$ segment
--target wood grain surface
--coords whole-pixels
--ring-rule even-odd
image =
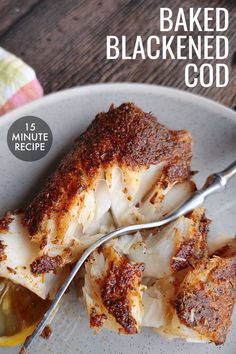
[[[184,0],[82,0],[0,0],[0,46],[14,53],[35,68],[37,75],[43,86],[46,94],[52,92],[78,85],[91,83],[120,81],[143,82],[169,86],[187,90],[213,99],[231,107],[236,106],[236,0],[214,0],[210,1]],[[171,7],[176,16],[179,7],[189,8],[190,7],[226,7],[230,12],[230,25],[225,34],[229,39],[230,54],[225,61],[230,67],[230,84],[225,88],[204,88],[199,85],[193,89],[187,88],[184,81],[184,68],[188,61],[166,59],[168,60],[106,60],[106,35],[126,35],[130,44],[129,51],[136,36],[141,34],[145,39],[149,35],[160,35],[159,28],[159,13],[160,7]],[[204,61],[195,59],[191,61],[200,66]],[[193,37],[199,35],[198,31],[194,31]],[[208,63],[214,64],[216,60],[209,60]],[[173,33],[167,33],[168,37]]]

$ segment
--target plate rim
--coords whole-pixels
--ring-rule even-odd
[[[90,95],[96,93],[98,89],[100,93],[116,91],[116,92],[124,90],[132,92],[143,92],[147,93],[148,89],[150,94],[158,94],[180,99],[197,104],[212,111],[217,111],[218,114],[226,115],[226,118],[231,119],[236,122],[236,112],[232,109],[218,102],[206,97],[183,90],[166,86],[142,83],[122,82],[115,82],[113,83],[98,83],[78,86],[48,94],[42,97],[10,111],[0,117],[0,128],[4,123],[9,123],[20,116],[27,115],[29,110],[36,110],[41,106],[46,106],[51,103],[57,102],[61,99],[70,98],[75,96]]]

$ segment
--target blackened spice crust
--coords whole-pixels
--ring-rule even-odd
[[[173,131],[158,123],[155,118],[150,113],[146,113],[132,103],[125,103],[117,108],[111,107],[107,113],[99,113],[86,132],[77,139],[70,153],[65,156],[55,173],[50,177],[42,191],[25,210],[24,219],[24,224],[26,225],[31,236],[33,236],[41,231],[43,221],[54,213],[56,213],[58,218],[62,215],[66,213],[74,197],[88,187],[94,179],[100,168],[104,168],[111,164],[125,165],[132,169],[139,168],[164,161],[170,164],[169,175],[170,180],[182,181],[190,176],[191,144],[192,140],[190,135],[186,130],[177,131]]]
[[[107,316],[104,314],[97,314],[95,309],[93,308],[91,313],[90,316],[90,326],[93,327],[102,327],[103,323],[107,320]]]
[[[51,271],[55,271],[56,269],[57,268],[61,266],[63,262],[62,257],[58,255],[59,256],[51,257],[47,255],[45,255],[35,259],[35,261],[31,263],[30,267],[33,274],[38,275],[50,272]]]
[[[1,239],[0,242],[0,261],[3,261],[7,259],[7,256],[5,252],[5,248],[7,247]]]
[[[235,238],[227,244],[222,247],[215,252],[214,251],[214,255],[219,256],[224,258],[236,256],[236,235]]]
[[[217,266],[212,269],[204,282],[199,280],[197,283],[192,284],[187,283],[180,287],[176,299],[176,310],[179,318],[185,325],[195,330],[205,336],[216,344],[219,345],[224,343],[231,323],[231,318],[234,304],[236,300],[236,256],[231,258],[219,259]],[[202,270],[203,271],[208,268],[207,261],[201,264]],[[191,318],[191,313],[193,313],[193,317]]]
[[[11,273],[16,274],[17,272],[12,268],[7,266],[7,270]]]
[[[49,339],[50,338],[52,334],[52,330],[50,326],[46,326],[42,332],[41,335],[41,337],[45,339]]]
[[[14,219],[13,215],[9,212],[8,212],[3,216],[5,217],[0,218],[0,233],[7,233],[9,230],[9,226],[10,224]]]
[[[195,217],[194,212],[190,213],[187,218],[193,219],[198,226],[190,239],[184,241],[180,243],[174,256],[171,263],[171,267],[174,273],[186,268],[189,266],[194,267],[199,263],[199,261],[207,257],[207,237],[209,230],[209,225],[212,221],[205,217],[205,213],[203,213],[200,220],[194,220]]]
[[[131,312],[131,307],[132,305],[129,300],[129,292],[133,289],[135,280],[136,277],[140,281],[142,273],[143,268],[143,264],[132,264],[128,262],[125,258],[123,258],[121,264],[117,265],[112,262],[110,266],[109,271],[107,275],[103,281],[101,288],[101,297],[104,305],[107,309],[109,313],[113,315],[118,323],[122,326],[127,334],[133,334],[137,333],[137,323]]]

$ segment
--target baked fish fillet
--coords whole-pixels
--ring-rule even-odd
[[[107,232],[119,226],[159,219],[187,198],[196,189],[191,179],[192,137],[186,130],[173,131],[160,124],[152,114],[144,112],[132,103],[125,103],[117,108],[111,107],[107,113],[99,113],[86,131],[76,141],[72,149],[64,158],[53,175],[48,180],[43,189],[22,214],[10,214],[1,221],[3,226],[0,232],[2,259],[0,263],[0,275],[24,286],[44,298],[49,294],[56,278],[59,277],[59,269],[64,269],[65,265],[74,262],[88,246]]]
[[[86,269],[85,284],[83,288],[83,292],[91,327],[98,329],[103,326],[121,333],[130,334],[134,334],[138,332],[140,327],[143,313],[142,296],[145,286],[141,285],[141,280],[143,267],[143,263],[135,263],[130,261],[125,257],[121,255],[111,246],[105,246],[102,252],[96,251],[86,264]]]
[[[231,324],[231,318],[236,298],[236,238],[210,256],[207,247],[207,239],[209,220],[205,218],[204,209],[200,208],[195,210],[190,214],[156,231],[126,236],[110,242],[92,254],[85,267],[85,283],[83,289],[84,299],[90,320],[90,326],[97,329],[106,328],[127,334],[140,332],[141,327],[152,327],[160,334],[170,339],[175,338],[181,338],[191,342],[213,342],[217,345],[224,343]],[[114,275],[114,264],[112,260],[114,253],[131,268],[136,270],[136,282],[134,277],[130,288],[130,277],[126,278],[124,269],[118,267]],[[94,314],[98,314],[102,321],[93,321]],[[132,330],[126,328],[127,322],[133,324]],[[119,313],[112,311],[115,307],[119,307]],[[122,290],[118,291],[121,278]],[[121,312],[123,321],[119,321]],[[124,302],[124,297],[130,300]]]
[[[221,256],[214,255],[209,258],[203,260],[193,269],[188,272],[181,283],[176,289],[173,314],[167,325],[157,330],[162,334],[172,337],[178,337],[183,338],[189,341],[204,342],[214,342],[217,346],[224,343],[231,324],[231,318],[236,300],[236,239],[233,240],[223,248],[217,251],[216,254],[219,252]]]
[[[205,218],[204,209],[197,209],[187,217],[181,217],[176,221],[151,233],[137,233],[133,235],[128,235],[110,242],[92,254],[85,267],[85,281],[83,292],[91,327],[99,328],[104,327],[117,331],[127,333],[135,333],[139,331],[141,326],[156,327],[163,325],[168,317],[168,304],[164,298],[168,295],[157,290],[154,297],[152,293],[157,280],[167,283],[167,292],[171,290],[172,296],[172,284],[166,281],[177,273],[195,265],[201,260],[207,257],[207,234],[209,221]],[[103,317],[103,321],[98,323],[93,320],[95,312],[98,317]],[[132,328],[126,325],[132,323]],[[119,310],[114,312],[114,308]]]
[[[56,171],[48,181],[42,191],[25,210],[24,217],[24,224],[27,229],[32,240],[40,243],[42,248],[49,253],[58,245],[66,246],[70,248],[73,257],[74,250],[81,251],[83,247],[83,237],[87,238],[108,231],[114,227],[154,219],[162,214],[161,208],[166,195],[173,186],[189,179],[191,174],[190,167],[192,151],[192,140],[190,134],[186,131],[172,131],[157,122],[151,114],[145,113],[133,104],[127,103],[117,108],[111,107],[108,112],[98,114],[85,133],[78,138],[71,151],[63,160]]]
[[[39,244],[32,242],[29,237],[29,233],[22,223],[23,215],[18,213],[7,213],[0,221],[0,277],[8,279],[14,283],[19,284],[28,289],[42,298],[45,299],[48,295],[53,298],[67,275],[69,270],[66,265],[62,270],[53,272],[43,273],[36,275],[32,270],[35,260],[41,252]],[[45,255],[44,259],[45,265],[43,266],[55,270],[57,265],[52,262],[60,261],[60,259],[55,258],[47,259]]]

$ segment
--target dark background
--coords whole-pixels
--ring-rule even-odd
[[[203,95],[232,107],[236,106],[236,0],[214,0],[210,1],[188,0],[129,0],[0,0],[0,45],[20,57],[36,69],[37,75],[43,86],[46,94],[52,92],[78,85],[100,82],[124,81],[145,82],[175,87]],[[145,39],[149,34],[159,35],[159,7],[170,7],[176,14],[179,7],[205,7],[226,7],[230,14],[230,26],[226,34],[229,39],[230,53],[225,62],[230,67],[230,84],[225,88],[203,88],[199,86],[193,89],[188,89],[184,82],[184,68],[187,62],[179,60],[160,60],[156,61],[148,60],[124,61],[120,60],[112,61],[106,60],[106,35],[126,35],[129,41],[134,41],[136,35],[142,35]],[[200,65],[203,61],[197,59],[196,64]],[[197,30],[192,35],[197,36]]]

